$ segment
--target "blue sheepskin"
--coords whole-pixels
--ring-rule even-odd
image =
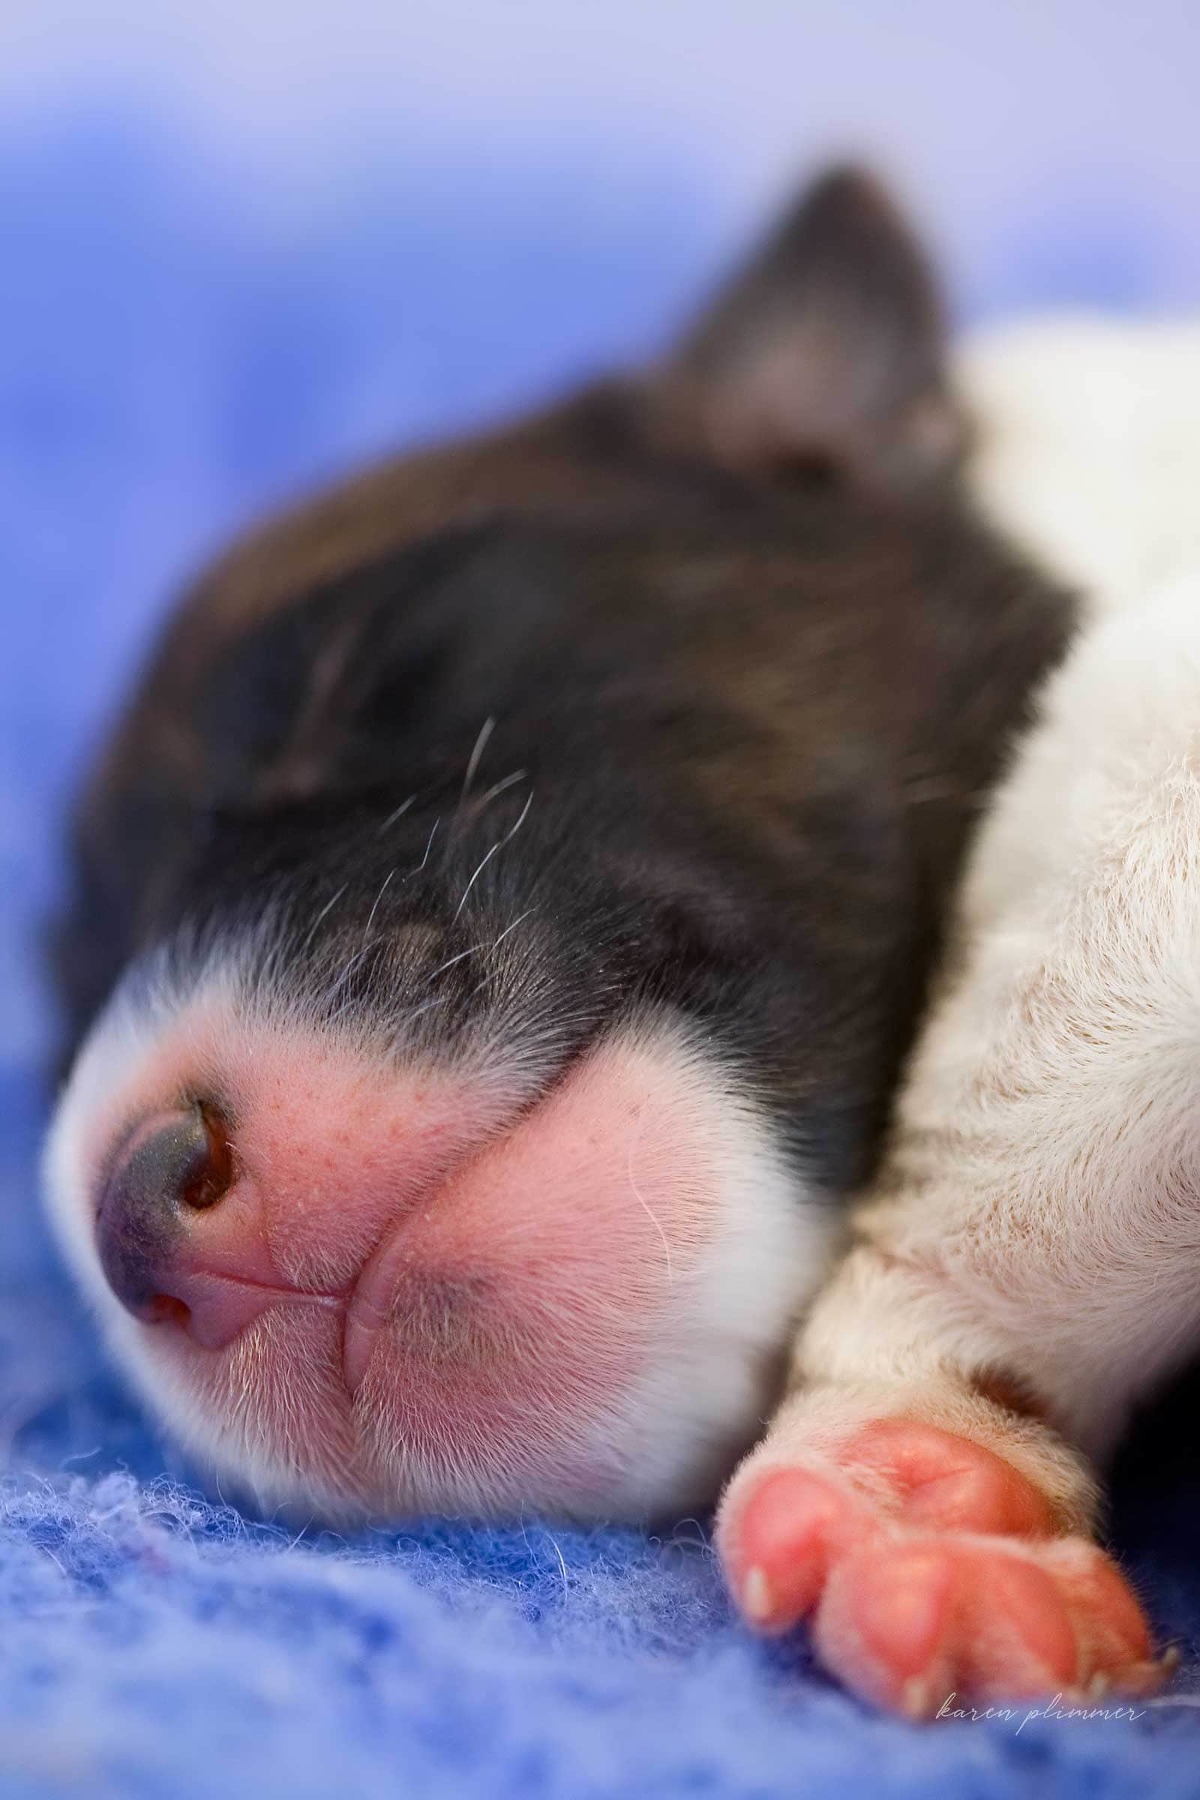
[[[304,214],[274,214],[172,149],[164,131],[77,121],[70,128],[12,129],[0,144],[0,1324],[0,1789],[5,1795],[508,1796],[950,1796],[1199,1794],[1200,1476],[1187,1439],[1197,1413],[1182,1399],[1127,1460],[1116,1533],[1163,1632],[1185,1650],[1179,1703],[1127,1719],[961,1721],[922,1731],[872,1716],[812,1671],[803,1641],[755,1644],[731,1618],[702,1522],[686,1521],[668,1538],[529,1523],[495,1531],[440,1525],[342,1539],[249,1520],[199,1488],[107,1369],[39,1224],[35,1170],[53,1018],[38,969],[35,926],[56,893],[62,797],[176,579],[241,519],[386,444],[513,405],[613,353],[651,346],[713,259],[712,225],[696,189],[659,171],[592,202],[588,167],[494,170],[485,196],[468,170],[434,188],[377,169]]]

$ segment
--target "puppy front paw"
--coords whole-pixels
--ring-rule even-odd
[[[987,1702],[1049,1694],[1145,1693],[1163,1676],[1140,1605],[1112,1559],[1081,1535],[1059,1535],[1054,1506],[1029,1477],[994,1450],[935,1425],[897,1416],[859,1421],[844,1439],[805,1450],[793,1428],[771,1433],[734,1476],[719,1509],[718,1546],[730,1587],[748,1623],[775,1634],[810,1619],[817,1655],[830,1672],[863,1697],[913,1718],[932,1717],[948,1697]]]

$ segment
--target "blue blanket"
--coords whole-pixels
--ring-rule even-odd
[[[1200,1648],[1200,1468],[1190,1450],[1197,1405],[1180,1396],[1127,1455],[1115,1531],[1163,1632],[1186,1651],[1178,1701],[1131,1720],[1027,1715],[920,1730],[870,1716],[812,1670],[803,1639],[768,1647],[751,1642],[730,1615],[701,1520],[662,1538],[525,1523],[490,1532],[438,1525],[343,1539],[247,1519],[201,1490],[107,1369],[39,1225],[35,1170],[52,1015],[37,969],[34,926],[57,890],[57,822],[65,788],[176,578],[243,517],[387,442],[498,409],[583,370],[589,357],[650,345],[713,257],[713,226],[696,191],[664,178],[589,208],[586,180],[536,166],[509,172],[521,207],[481,206],[468,178],[432,190],[376,169],[314,215],[276,214],[170,153],[162,133],[76,121],[70,130],[11,133],[0,154],[0,1312],[0,1792],[54,1795],[459,1795],[954,1796],[1200,1794],[1200,1681],[1187,1664]]]

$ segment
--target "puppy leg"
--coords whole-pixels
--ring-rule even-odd
[[[770,1631],[811,1616],[819,1653],[830,1668],[865,1695],[918,1716],[935,1711],[951,1691],[982,1698],[1117,1686],[1143,1692],[1159,1675],[1140,1608],[1115,1566],[1091,1541],[1097,1502],[1092,1462],[1107,1452],[1134,1402],[1197,1341],[1200,1308],[1200,584],[1188,584],[1137,614],[1096,627],[1049,689],[1043,716],[981,837],[964,898],[959,947],[902,1095],[891,1155],[856,1225],[856,1244],[811,1312],[795,1351],[792,1390],[762,1443],[736,1474],[722,1502],[718,1539],[732,1588],[749,1620]]]

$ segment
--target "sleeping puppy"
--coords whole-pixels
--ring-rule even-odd
[[[937,1712],[952,1692],[981,1696],[1154,1685],[1161,1672],[1134,1600],[1091,1540],[1097,1513],[1096,1475],[1136,1403],[1193,1353],[1200,1338],[1200,1207],[1197,1203],[1200,996],[1200,332],[1064,321],[978,345],[963,361],[959,381],[981,423],[973,485],[991,515],[1087,597],[1067,660],[1043,684],[1029,731],[973,847],[937,997],[909,1068],[884,1163],[853,1223],[853,1246],[806,1321],[792,1361],[789,1398],[724,1497],[719,1533],[727,1568],[746,1614],[770,1631],[812,1615],[822,1659],[862,1692],[917,1716]]]
[[[46,1153],[48,1199],[63,1244],[121,1362],[191,1448],[261,1499],[340,1520],[426,1511],[658,1518],[710,1501],[778,1397],[794,1326],[839,1252],[847,1200],[870,1175],[973,823],[1075,626],[1075,604],[980,518],[959,476],[965,433],[947,385],[939,307],[923,258],[886,199],[862,176],[837,172],[819,184],[669,358],[499,435],[387,466],[258,534],[204,578],[173,619],[83,798],[78,820],[76,894],[57,957],[76,1051]],[[772,1624],[805,1610],[735,1509],[754,1468],[725,1509],[726,1558],[749,1613]],[[885,1313],[819,1312],[864,1357]],[[805,1427],[771,1447],[795,1458]]]

